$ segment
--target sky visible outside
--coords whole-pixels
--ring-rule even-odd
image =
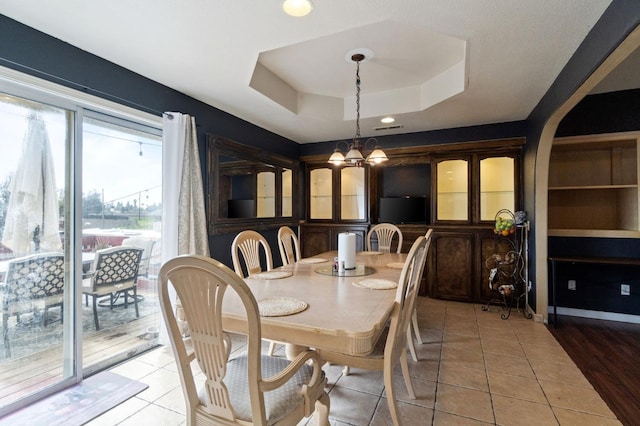
[[[143,207],[161,203],[161,137],[153,135],[144,135],[140,132],[131,131],[92,119],[85,121],[83,132],[83,196],[93,191],[104,195],[105,203],[120,201],[124,204],[141,201]],[[0,185],[6,181],[7,177],[13,174],[20,160],[23,142],[32,109],[16,103],[14,98],[0,96]],[[56,186],[59,191],[64,189],[66,124],[64,111],[48,107],[36,112],[42,117],[46,124],[55,165]]]

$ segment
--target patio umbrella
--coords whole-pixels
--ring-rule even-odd
[[[11,183],[11,189],[2,239],[2,244],[13,250],[14,256],[21,256],[37,252],[60,251],[62,247],[59,231],[58,201],[55,180],[54,167],[50,144],[45,124],[40,116],[31,116],[23,142],[22,155]]]

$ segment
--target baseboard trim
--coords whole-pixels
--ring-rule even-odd
[[[561,307],[557,307],[557,315],[562,315],[579,317],[605,320],[622,322],[640,324],[640,315],[634,315],[600,311],[589,310]],[[548,310],[549,316],[553,315],[553,306],[549,306]]]

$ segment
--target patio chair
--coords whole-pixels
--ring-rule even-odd
[[[317,352],[310,350],[304,351],[291,362],[283,358],[261,355],[261,322],[257,302],[244,280],[222,263],[208,257],[193,255],[183,255],[170,260],[161,267],[159,278],[159,292],[161,311],[169,332],[169,337],[177,365],[185,400],[188,425],[211,425],[215,424],[236,425],[295,425],[317,410],[318,424],[328,425],[329,398],[324,388],[327,382]],[[246,352],[231,358],[231,339],[222,329],[222,300],[229,295],[239,298],[247,316]],[[169,295],[169,284],[173,287],[183,307],[190,330],[190,344],[186,345],[177,322]],[[203,383],[201,389],[196,389],[196,382]]]
[[[286,265],[297,262],[300,258],[300,247],[298,239],[293,230],[287,226],[283,226],[279,228],[277,237],[278,239],[279,249],[283,265]]]
[[[407,338],[411,319],[419,287],[419,282],[422,275],[427,248],[427,242],[425,236],[419,236],[414,243],[405,262],[398,284],[394,306],[391,316],[389,326],[379,339],[372,353],[366,356],[358,356],[318,349],[321,359],[330,363],[345,365],[345,374],[348,374],[348,366],[370,370],[382,370],[389,409],[394,426],[401,424],[398,410],[396,404],[396,394],[394,386],[394,369],[397,363],[400,363],[405,384],[409,395],[412,399],[416,399],[408,369],[407,348]]]
[[[260,233],[251,230],[247,230],[239,233],[234,239],[231,247],[233,267],[238,276],[244,279],[243,262],[248,275],[262,272],[262,267],[260,257],[260,247],[264,252],[267,272],[273,269],[273,265],[272,254],[268,242]],[[268,352],[269,355],[273,355],[275,348],[275,341],[270,341]]]
[[[41,253],[19,258],[9,261],[2,294],[2,309],[3,339],[7,358],[11,357],[8,323],[10,317],[14,315],[20,323],[20,315],[32,312],[37,315],[42,308],[42,317],[43,325],[47,326],[47,313],[49,309],[56,306],[60,307],[60,318],[63,318],[63,307],[65,266],[64,255],[60,253]]]
[[[403,235],[400,229],[396,225],[389,223],[382,223],[374,226],[370,229],[367,235],[367,248],[370,252],[372,249],[372,235],[376,233],[378,251],[383,252],[390,253],[393,240],[396,234],[398,236],[397,253],[401,253],[403,239]]]
[[[109,308],[113,310],[114,302],[120,297],[124,297],[124,307],[128,308],[130,296],[135,306],[136,318],[139,318],[139,313],[137,291],[137,284],[138,270],[143,249],[127,246],[118,246],[97,251],[92,270],[84,280],[82,290],[87,299],[90,295],[93,299],[93,309],[95,328],[99,331],[98,308],[98,298],[109,297]]]
[[[135,247],[143,249],[143,252],[141,257],[140,264],[138,271],[138,277],[148,277],[150,264],[151,259],[153,250],[155,244],[155,240],[149,238],[139,237],[131,237],[123,240],[121,245]]]
[[[420,345],[424,343],[421,337],[418,323],[417,312],[417,303],[414,304],[414,309],[409,327],[407,339],[408,339],[408,345],[413,359],[417,362],[418,358],[413,339],[414,333],[416,339]],[[425,235],[426,243],[426,247],[424,257],[425,265],[422,266],[426,268],[426,264],[429,248],[431,244],[432,236],[433,229],[429,229]],[[422,274],[418,279],[418,288],[420,285],[420,283],[424,274],[424,268]],[[412,327],[413,329],[413,335],[412,333]]]

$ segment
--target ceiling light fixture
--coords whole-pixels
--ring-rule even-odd
[[[389,124],[395,122],[395,119],[396,118],[388,116],[390,117],[385,117],[380,120],[381,122],[385,124]]]
[[[282,6],[283,10],[289,15],[295,17],[302,17],[307,15],[313,10],[313,6],[310,0],[285,0]]]
[[[339,143],[327,162],[337,165],[345,164],[360,167],[366,162],[371,165],[379,164],[389,159],[381,148],[375,138],[368,138],[363,146],[360,140],[360,79],[359,72],[360,62],[365,59],[365,55],[361,53],[356,53],[351,56],[351,60],[356,63],[356,132],[351,145],[349,145],[347,154],[344,156],[338,147]],[[362,152],[370,142],[374,145],[373,150],[365,157]]]

